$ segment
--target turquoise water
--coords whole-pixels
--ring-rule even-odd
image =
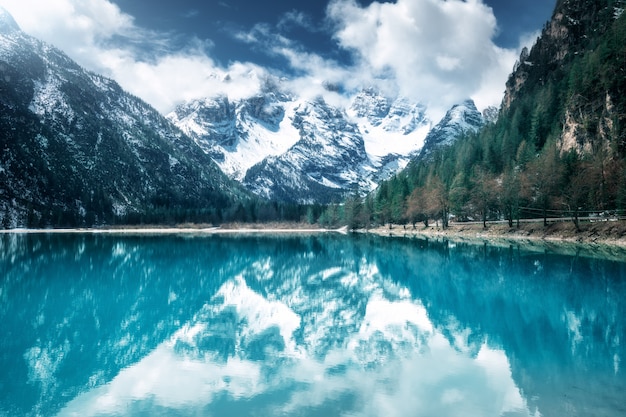
[[[553,416],[626,416],[626,326],[626,258],[613,260],[525,251],[519,248],[428,241],[327,235],[287,237],[250,236],[117,236],[69,234],[0,235],[0,416]]]

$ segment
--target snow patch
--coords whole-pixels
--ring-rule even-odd
[[[297,353],[296,345],[292,335],[300,326],[300,316],[297,314],[286,305],[278,301],[269,301],[259,294],[250,289],[241,275],[234,279],[224,284],[217,293],[217,297],[223,297],[223,306],[231,306],[235,307],[239,316],[245,320],[246,325],[242,333],[244,338],[259,334],[272,327],[277,326],[285,344],[285,352],[292,355]]]

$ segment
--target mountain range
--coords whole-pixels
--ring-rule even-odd
[[[331,105],[322,98],[306,99],[286,89],[279,79],[264,79],[261,91],[251,97],[235,100],[223,95],[185,102],[165,117],[140,99],[124,91],[115,81],[83,69],[61,51],[24,33],[7,11],[0,9],[0,145],[3,149],[0,159],[0,210],[3,227],[36,227],[107,224],[117,222],[202,221],[219,222],[254,199],[301,204],[322,204],[341,201],[355,189],[370,192],[379,182],[401,171],[411,159],[442,143],[446,144],[470,130],[475,131],[485,122],[471,101],[454,107],[434,129],[425,106],[404,97],[388,97],[371,87],[352,95],[345,106]]]
[[[183,131],[195,140],[232,179],[239,181],[249,190],[265,199],[306,203],[326,203],[343,199],[354,186],[370,192],[378,182],[400,171],[421,148],[432,123],[426,116],[426,107],[402,97],[389,98],[372,88],[365,89],[353,96],[345,108],[328,104],[323,98],[305,99],[284,89],[279,81],[264,80],[262,91],[253,97],[237,100],[222,96],[193,100],[180,105],[167,117]]]
[[[61,51],[22,32],[9,14],[0,9],[0,142],[3,151],[0,157],[0,209],[3,227],[30,226],[53,226],[112,223],[116,219],[131,219],[167,211],[197,212],[217,219],[219,211],[246,197],[245,192],[225,176],[211,158],[188,137],[144,101],[127,93],[114,81],[83,69]]]

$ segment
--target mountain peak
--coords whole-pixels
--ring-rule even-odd
[[[483,116],[477,109],[473,100],[468,99],[460,104],[455,105],[448,111],[444,117],[428,134],[425,140],[424,146],[420,152],[418,158],[423,159],[428,158],[435,150],[452,144],[464,135],[470,133],[475,133],[485,124],[485,120]]]
[[[0,6],[0,34],[4,35],[11,34],[16,32],[20,32],[21,30],[19,26],[16,22],[11,14],[7,10]]]
[[[472,127],[480,126],[483,123],[482,116],[477,109],[473,100],[471,99],[467,99],[461,103],[453,106],[446,114],[440,125],[443,124],[447,125],[459,123],[465,123],[469,122]]]

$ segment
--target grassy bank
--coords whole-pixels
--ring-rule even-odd
[[[512,248],[534,253],[552,253],[573,256],[600,258],[622,262],[626,261],[626,221],[604,221],[606,222],[581,223],[579,232],[572,223],[554,223],[544,227],[542,222],[521,224],[519,228],[510,228],[505,224],[488,224],[486,229],[480,224],[452,223],[449,228],[444,230],[436,226],[425,227],[421,224],[415,229],[410,226],[394,225],[391,229],[387,226],[360,232],[386,236],[409,238],[445,240],[475,244],[485,244]]]

